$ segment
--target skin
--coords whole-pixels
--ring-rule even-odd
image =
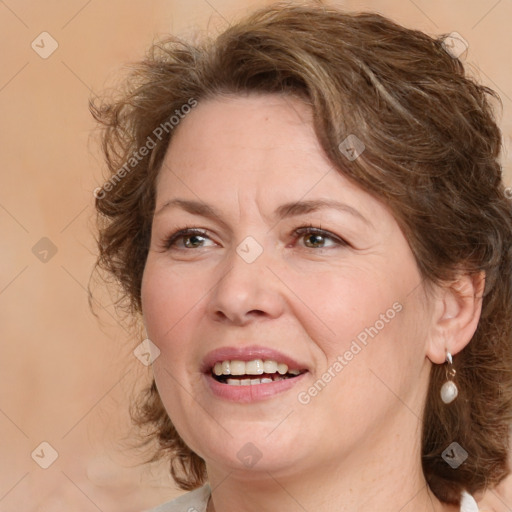
[[[205,460],[213,494],[208,510],[225,511],[297,510],[334,511],[453,511],[459,508],[440,503],[428,489],[421,470],[421,418],[432,364],[443,364],[447,348],[454,355],[470,341],[479,319],[483,277],[460,276],[456,281],[427,293],[410,247],[388,207],[342,176],[325,157],[313,130],[311,108],[292,96],[255,95],[227,96],[202,101],[176,128],[159,176],[151,242],[142,284],[143,317],[148,336],[162,352],[153,365],[156,382],[166,410],[184,441]],[[307,365],[308,373],[290,390],[259,402],[237,403],[213,396],[199,368],[206,354],[217,347],[253,345],[273,347]],[[403,308],[306,404],[299,403],[298,394],[307,391],[350,347],[357,335],[374,324],[397,302]],[[327,208],[278,221],[272,214],[282,203],[319,199],[335,199],[357,210],[366,221],[350,213]],[[207,218],[164,203],[176,198],[200,201],[219,209],[222,221]],[[235,250],[248,235],[256,239],[264,252],[249,264]],[[173,248],[165,249],[165,238],[186,226],[205,230],[206,236],[181,238]],[[249,442],[262,455],[252,467],[245,466],[237,454]],[[346,245],[314,234],[293,234],[297,228],[310,224],[346,241]]]

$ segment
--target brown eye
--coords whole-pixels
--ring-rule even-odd
[[[316,233],[313,233],[309,235],[306,235],[304,239],[306,242],[306,246],[315,248],[319,247],[323,244],[325,243],[325,237]]]
[[[174,233],[167,238],[164,243],[164,248],[168,250],[172,248],[183,249],[194,249],[203,247],[202,243],[209,238],[205,232],[196,228],[185,228]],[[182,243],[178,243],[181,239]]]
[[[302,238],[305,242],[305,246],[308,248],[319,249],[324,249],[337,246],[344,246],[348,245],[345,241],[330,232],[310,226],[298,228],[295,232],[298,236],[298,238]],[[331,245],[326,247],[325,244],[327,240],[331,240]]]
[[[182,236],[181,239],[185,241],[184,242],[185,247],[190,248],[194,248],[198,246],[201,242],[201,238],[203,238],[202,236],[193,234],[193,235]],[[188,241],[189,243],[186,242]]]

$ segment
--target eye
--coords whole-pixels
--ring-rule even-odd
[[[186,227],[177,231],[166,238],[163,244],[163,247],[168,250],[175,247],[179,250],[185,249],[192,249],[204,247],[203,243],[205,239],[209,239],[207,233],[203,230],[195,228]],[[183,244],[178,243],[182,240]]]
[[[163,248],[166,250],[174,249],[179,250],[185,250],[203,248],[206,240],[211,240],[206,231],[197,228],[189,227],[185,227],[175,232],[166,238],[163,243]],[[294,231],[295,239],[301,238],[307,241],[305,244],[306,248],[315,249],[324,249],[339,246],[348,246],[349,244],[339,237],[323,229],[309,225],[298,228]],[[331,241],[330,245],[326,246],[326,241]]]
[[[309,242],[305,244],[307,248],[322,249],[338,246],[348,246],[347,242],[339,237],[325,230],[310,225],[308,226],[301,227],[295,230],[295,234],[300,238],[305,240],[309,240]],[[332,242],[330,246],[325,246],[325,240],[329,240]]]

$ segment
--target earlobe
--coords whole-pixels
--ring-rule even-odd
[[[435,306],[432,321],[432,332],[426,354],[433,363],[442,364],[446,361],[446,351],[454,355],[461,351],[471,340],[477,328],[481,313],[483,293],[485,286],[485,271],[474,274],[461,274],[457,279],[438,288],[438,293],[435,299]]]

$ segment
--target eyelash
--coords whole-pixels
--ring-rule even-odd
[[[190,226],[187,226],[175,232],[166,238],[163,243],[163,248],[166,250],[170,250],[180,238],[184,238],[196,235],[203,237],[209,238],[206,231]],[[307,234],[312,234],[319,235],[325,238],[329,238],[339,246],[346,246],[350,245],[346,241],[335,235],[329,232],[311,225],[305,225],[294,230],[295,240]],[[320,247],[316,250],[324,249],[328,249],[330,248]],[[177,250],[191,250],[188,248],[183,248]],[[305,247],[308,249],[315,249],[313,248]]]

